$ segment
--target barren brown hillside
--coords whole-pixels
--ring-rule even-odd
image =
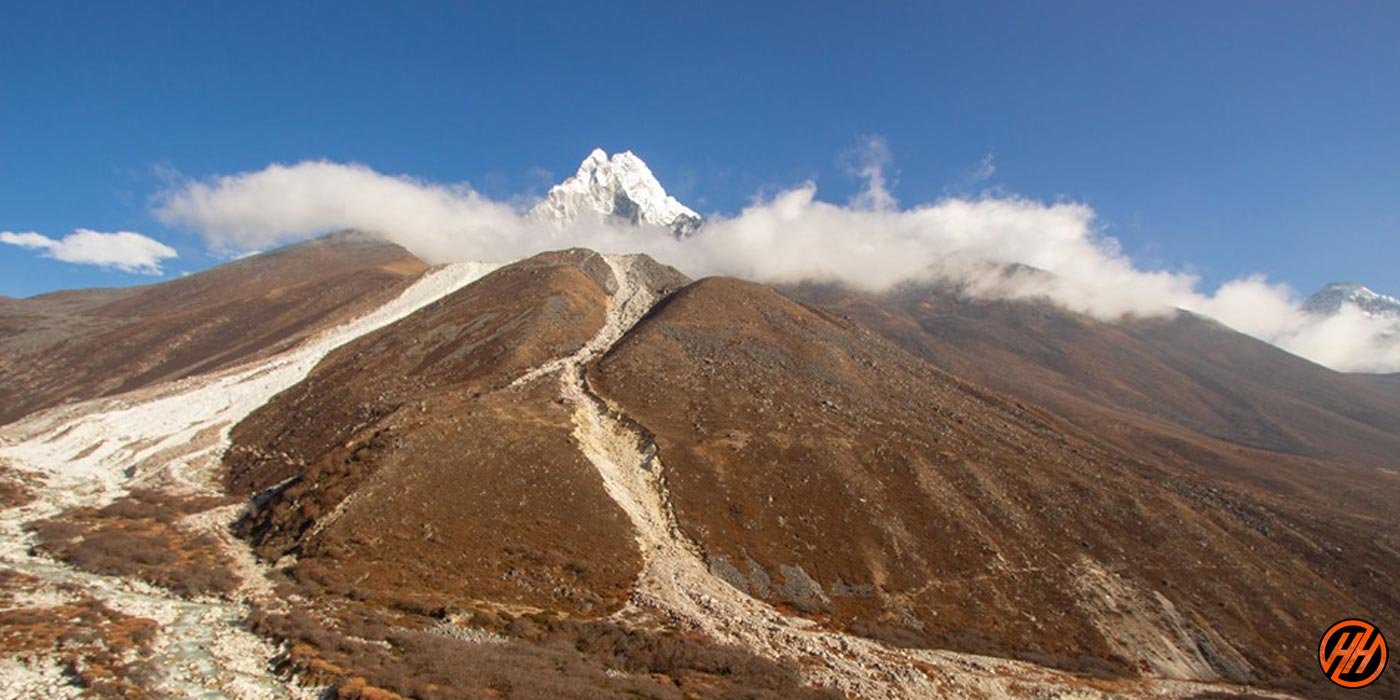
[[[259,615],[256,629],[301,645],[291,667],[353,695],[367,683],[417,697],[603,698],[797,698],[821,695],[803,684],[795,669],[687,633],[601,619],[626,603],[642,563],[632,527],[574,441],[571,416],[553,379],[507,388],[531,369],[575,352],[600,330],[616,281],[601,257],[586,250],[542,255],[505,267],[403,320],[333,352],[303,383],[285,392],[238,426],[225,461],[231,490],[253,496],[257,507],[237,527],[269,562],[296,560],[283,570],[309,602],[288,614]],[[645,262],[646,284],[659,296],[687,281],[672,269]]]
[[[292,343],[310,331],[347,318],[388,300],[427,266],[401,248],[360,234],[342,233],[258,255],[169,282],[131,289],[59,292],[0,304],[0,424],[63,401],[108,395],[223,367]]]
[[[1246,372],[1238,387],[1225,381],[1237,348],[1202,342],[1205,365],[1167,353],[1112,366],[1114,334],[1168,333],[1170,329],[1093,327],[1075,317],[1026,304],[1023,312],[1044,325],[966,321],[963,335],[1042,343],[1027,361],[987,340],[980,374],[955,366],[1005,394],[934,366],[950,362],[909,339],[950,332],[932,317],[904,323],[874,300],[824,289],[820,301],[852,319],[799,304],[767,287],[720,277],[694,283],[646,259],[640,265],[644,297],[662,299],[582,374],[582,383],[642,442],[603,457],[578,432],[581,407],[546,370],[602,335],[620,304],[614,263],[586,250],[540,255],[504,268],[330,354],[311,374],[236,426],[225,462],[227,487],[255,503],[237,529],[345,635],[371,619],[408,629],[433,619],[537,642],[566,639],[582,653],[593,634],[675,634],[688,628],[660,607],[631,607],[654,551],[638,549],[638,518],[650,518],[611,481],[630,469],[657,470],[659,523],[672,517],[684,546],[697,549],[710,573],[740,591],[826,626],[892,644],[1012,657],[1096,676],[1228,681],[1327,695],[1312,666],[1319,626],[1359,610],[1378,617],[1400,611],[1393,579],[1400,566],[1396,519],[1382,508],[1398,487],[1365,462],[1368,450],[1314,457],[1338,444],[1287,418],[1294,403],[1264,404],[1267,372]],[[1350,430],[1384,432],[1386,417],[1327,413],[1345,399],[1349,378],[1322,375],[1305,407]],[[258,625],[280,638],[312,640],[351,670],[382,668],[273,615]],[[1210,433],[1236,416],[1253,425],[1230,438]],[[370,675],[397,689],[418,687],[382,669]],[[1055,344],[1084,334],[1084,360]],[[661,672],[674,680],[696,671],[686,666]],[[614,611],[643,617],[619,628]],[[1125,347],[1175,341],[1126,338]],[[1369,388],[1361,403],[1386,400]]]
[[[262,509],[243,525],[261,553],[272,561],[288,553],[300,554],[299,570],[313,571],[326,585],[376,590],[381,597],[416,596],[440,603],[484,598],[585,613],[617,608],[638,568],[637,555],[628,524],[572,441],[570,415],[546,385],[523,393],[498,391],[532,367],[574,351],[598,331],[612,280],[607,268],[594,252],[545,254],[500,270],[400,322],[332,353],[308,379],[238,425],[227,461],[231,489],[248,495],[277,486]],[[657,285],[677,285],[683,278],[658,266]]]
[[[822,284],[785,288],[788,295],[860,323],[954,375],[1038,405],[1131,454],[1165,463],[1210,479],[1255,486],[1344,513],[1360,509],[1393,522],[1394,493],[1373,487],[1377,476],[1395,468],[1400,449],[1400,392],[1389,392],[1373,377],[1337,373],[1210,321],[1184,312],[1173,318],[1106,323],[1041,303],[967,300],[946,287],[910,286],[885,295],[868,295]]]
[[[1370,375],[1366,376],[1367,380],[1390,391],[1400,392],[1400,374],[1386,374],[1384,375]]]
[[[1191,469],[1130,452],[1029,405],[957,380],[857,324],[801,306],[762,286],[711,278],[691,285],[662,303],[600,362],[590,376],[595,387],[655,437],[678,521],[703,550],[712,570],[750,593],[846,628],[900,643],[1017,656],[1092,672],[1234,679],[1325,691],[1312,667],[1319,626],[1358,609],[1380,617],[1400,613],[1392,580],[1400,565],[1395,523],[1299,503],[1257,489],[1224,485]],[[1363,547],[1366,557],[1345,556],[1347,546]]]

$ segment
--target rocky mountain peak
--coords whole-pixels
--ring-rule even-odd
[[[649,225],[669,228],[678,237],[688,237],[700,227],[703,218],[668,194],[643,160],[630,151],[624,151],[610,156],[603,149],[594,149],[581,163],[576,173],[551,189],[543,200],[529,212],[530,218],[562,225],[589,218],[623,222],[636,226]]]
[[[1393,317],[1400,321],[1400,299],[1376,292],[1363,285],[1352,282],[1335,282],[1327,285],[1307,299],[1304,304],[1304,310],[1319,315],[1331,315],[1340,312],[1344,306],[1350,305],[1358,308],[1370,316]]]

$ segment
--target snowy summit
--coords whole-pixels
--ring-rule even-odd
[[[1378,293],[1362,285],[1354,283],[1331,283],[1308,298],[1304,304],[1304,309],[1314,314],[1326,316],[1340,312],[1345,305],[1355,306],[1368,316],[1375,317],[1389,317],[1400,319],[1400,298]]]
[[[595,149],[581,164],[576,174],[552,188],[545,199],[528,212],[532,219],[563,224],[573,222],[585,217],[597,217],[604,220],[621,220],[634,225],[651,225],[668,227],[680,239],[695,232],[703,222],[700,216],[667,193],[644,162],[630,151],[623,151],[610,157],[601,149]]]

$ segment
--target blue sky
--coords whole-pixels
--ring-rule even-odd
[[[571,171],[593,146],[637,151],[673,193],[702,212],[735,212],[756,194],[814,179],[822,199],[845,202],[862,184],[844,173],[840,156],[865,135],[882,135],[894,155],[892,192],[906,206],[990,187],[1040,200],[1086,202],[1139,265],[1198,272],[1207,285],[1257,272],[1307,291],[1336,279],[1353,279],[1400,293],[1400,6],[1394,3],[1089,3],[742,3],[501,3],[493,7],[449,3],[2,3],[0,17],[0,231],[33,231],[57,239],[77,229],[140,232],[174,246],[180,256],[163,264],[166,278],[216,263],[194,232],[162,225],[149,213],[150,199],[176,173],[197,179],[321,157],[438,182],[464,182],[497,199],[542,190]],[[0,294],[20,296],[60,288],[141,283],[162,279],[47,259],[19,246],[0,245]],[[996,171],[987,179],[975,177],[989,155]]]

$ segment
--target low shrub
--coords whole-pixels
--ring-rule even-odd
[[[304,610],[277,612],[257,608],[248,621],[252,630],[289,643],[292,651],[283,659],[284,669],[307,680],[363,695],[366,688],[410,697],[449,700],[493,697],[592,700],[599,698],[655,698],[663,700],[746,699],[757,700],[839,698],[838,693],[805,687],[795,666],[770,662],[740,648],[716,645],[692,636],[627,629],[610,622],[571,620],[543,610],[518,616],[490,611],[462,611],[465,617],[490,623],[484,631],[508,635],[502,642],[466,641],[432,631],[389,624],[381,614],[342,615],[331,624]]]
[[[36,534],[40,550],[74,566],[94,573],[137,578],[187,596],[232,594],[241,584],[223,553],[218,539],[208,534],[190,535],[176,526],[179,520],[189,514],[226,504],[223,499],[198,497],[190,498],[169,498],[154,492],[137,492],[100,509],[78,509],[28,526]]]

